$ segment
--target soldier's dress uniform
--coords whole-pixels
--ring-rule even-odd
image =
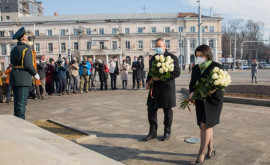
[[[20,118],[25,119],[25,114],[28,96],[29,94],[29,87],[32,86],[32,76],[35,76],[37,73],[34,67],[33,61],[33,56],[31,48],[26,43],[22,42],[19,41],[16,46],[12,49],[10,56],[10,61],[12,65],[13,69],[10,73],[10,84],[12,85],[14,93],[14,116],[16,116]],[[23,27],[17,31],[13,36],[12,38],[13,40],[21,38],[26,33],[24,27]]]

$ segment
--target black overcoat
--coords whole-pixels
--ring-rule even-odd
[[[171,108],[176,106],[176,99],[175,82],[175,78],[176,78],[180,76],[180,69],[178,61],[178,58],[174,55],[170,53],[166,50],[164,54],[165,58],[168,56],[172,56],[171,57],[174,61],[174,71],[171,72],[171,74],[170,78],[166,81],[154,81],[153,86],[152,95],[154,98],[151,97],[151,89],[149,92],[147,101],[147,105],[148,107],[157,108]],[[150,62],[149,71],[147,78],[146,82],[148,82],[150,81],[152,77],[149,74],[151,71],[152,63],[155,59],[155,56],[158,54],[156,54],[151,58]]]
[[[202,113],[205,109],[206,123],[206,127],[209,128],[213,127],[218,124],[219,124],[220,120],[221,111],[223,106],[223,93],[221,90],[217,90],[216,92],[212,94],[212,97],[207,97],[206,99],[202,100],[195,100],[196,105],[196,109],[197,123],[200,126],[202,115]],[[201,78],[203,78],[207,77],[210,73],[210,71],[216,67],[223,69],[221,64],[220,64],[216,62],[212,62],[205,71],[204,71],[202,75],[198,65],[195,65],[192,70],[191,81],[189,85],[189,89],[190,93],[194,91],[194,87],[197,81],[200,81]]]
[[[143,78],[142,77],[143,67],[143,63],[141,62],[136,62],[135,66],[136,70],[135,75],[136,73],[136,78],[139,79]]]
[[[18,42],[16,46],[12,49],[10,56],[10,63],[12,64],[13,68],[11,72],[10,73],[10,84],[16,86],[23,86],[27,87],[28,86],[32,86],[32,76],[35,76],[37,73],[34,67],[33,62],[32,50],[31,49],[28,45],[22,42]],[[15,68],[15,66],[22,66],[22,58],[23,50],[25,50],[26,49],[23,64],[23,68]]]

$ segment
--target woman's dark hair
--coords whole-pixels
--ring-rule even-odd
[[[201,45],[197,47],[195,51],[195,55],[196,57],[196,52],[202,52],[208,59],[208,60],[212,59],[213,55],[211,49],[208,45]]]

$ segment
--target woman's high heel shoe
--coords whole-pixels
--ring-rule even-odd
[[[201,165],[205,162],[204,161],[200,162],[196,160],[195,165]]]
[[[214,145],[213,148],[213,149],[211,154],[209,156],[207,153],[206,157],[207,159],[211,159],[211,157],[216,155],[216,149]]]

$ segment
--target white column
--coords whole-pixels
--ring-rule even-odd
[[[5,57],[4,68],[5,69],[9,66],[10,62],[9,58],[10,60],[10,56],[5,56],[4,59]]]
[[[209,46],[209,39],[207,38],[205,38],[206,43],[205,44]]]
[[[95,54],[94,56],[93,54],[93,62],[95,62],[96,58]]]
[[[121,66],[123,59],[123,58],[122,54],[120,54],[119,59],[120,60],[119,63]]]
[[[10,52],[11,52],[10,48],[10,44],[6,44],[6,51],[7,51],[6,55],[10,56]]]
[[[106,64],[108,67],[109,57],[108,59],[108,54],[106,54]]]
[[[217,47],[218,49],[217,43],[217,39],[214,39],[214,49],[213,60],[217,62],[218,62],[218,50]]]
[[[188,37],[186,40],[186,44],[185,57],[185,62],[186,66],[190,64],[190,40]]]

